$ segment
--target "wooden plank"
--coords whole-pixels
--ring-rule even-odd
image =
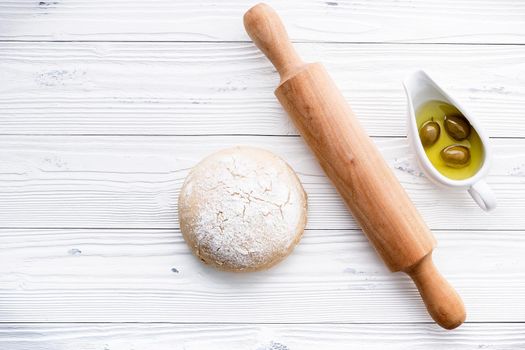
[[[189,169],[205,156],[218,150],[240,144],[250,145],[271,150],[282,156],[298,173],[309,196],[308,228],[357,228],[355,223],[301,139],[297,137],[245,136],[179,137],[145,137],[15,136],[3,136],[0,140],[0,221],[2,227],[172,228],[177,227],[177,202],[178,192]],[[523,229],[523,214],[525,207],[525,183],[524,179],[525,139],[494,139],[495,160],[488,181],[495,191],[500,206],[490,214],[482,212],[465,191],[454,191],[436,188],[418,170],[406,139],[377,139],[378,146],[429,225],[433,229]]]
[[[273,92],[279,78],[269,63],[253,45],[247,43],[0,43],[0,122],[2,134],[254,134],[274,135],[297,134],[295,129],[274,97]],[[303,43],[296,46],[305,59],[324,62],[370,134],[377,136],[405,136],[406,102],[401,82],[410,72],[419,67],[427,69],[480,119],[492,137],[525,137],[525,119],[521,116],[525,108],[525,46],[443,45],[438,47],[429,45],[352,45]]]
[[[320,348],[328,350],[348,348],[368,350],[388,348],[394,350],[437,350],[445,348],[458,350],[477,349],[519,349],[525,347],[525,324],[466,324],[452,332],[446,332],[431,325],[419,324],[387,325],[332,324],[296,325],[266,325],[254,324],[229,325],[145,324],[100,324],[4,324],[0,330],[0,344],[4,349],[17,350],[27,349],[38,350],[90,350],[95,349],[118,350],[148,350],[153,348],[157,350],[204,350],[208,349],[219,350],[255,349],[260,350],[289,350],[293,349],[316,350]]]
[[[357,0],[339,0],[335,1],[269,0],[283,18],[293,39],[305,41],[368,42],[484,43],[525,43],[525,28],[522,23],[525,16],[525,6],[521,0],[492,1],[448,0],[434,0],[422,2],[386,0],[371,1]],[[187,2],[164,0],[149,1],[123,0],[17,1],[12,0],[0,2],[0,40],[84,40],[199,41],[229,41],[248,40],[242,25],[242,14],[258,1],[246,1],[236,0],[225,2],[210,0]]]
[[[393,323],[400,322],[431,322],[414,286],[407,276],[401,273],[392,274],[384,266],[359,230],[308,230],[290,257],[271,270],[258,273],[239,274],[220,272],[203,264],[191,254],[178,230],[101,229],[0,229],[0,248],[0,322],[250,322],[302,323],[321,322]],[[435,231],[439,245],[434,254],[434,260],[442,272],[464,298],[470,322],[525,322],[525,262],[522,258],[525,247],[525,231],[459,231]]]

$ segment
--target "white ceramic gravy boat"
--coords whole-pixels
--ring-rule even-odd
[[[483,179],[487,175],[489,168],[492,154],[489,140],[478,121],[455,100],[449,95],[432,79],[424,71],[420,70],[415,72],[405,79],[404,86],[408,101],[408,138],[411,146],[415,151],[420,168],[431,181],[439,185],[451,188],[460,188],[467,189],[469,193],[477,204],[485,211],[490,211],[496,207],[496,200],[492,191]],[[419,133],[416,121],[416,112],[421,105],[432,100],[437,100],[446,102],[456,107],[467,119],[476,131],[479,136],[483,146],[484,156],[482,165],[475,175],[469,178],[461,180],[457,180],[451,179],[443,175],[432,165],[425,152],[419,137]]]

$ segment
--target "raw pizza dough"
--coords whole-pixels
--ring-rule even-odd
[[[282,159],[270,152],[252,147],[236,147],[217,152],[207,157],[193,168],[184,182],[179,199],[179,218],[183,236],[197,257],[206,263],[223,270],[234,271],[253,271],[269,268],[284,258],[290,253],[301,238],[306,223],[307,203],[306,195],[296,174]]]

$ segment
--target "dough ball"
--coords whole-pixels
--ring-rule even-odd
[[[287,163],[273,153],[260,149],[249,147],[237,147],[217,152],[204,159],[191,170],[184,182],[179,199],[179,217],[182,234],[195,255],[206,263],[223,270],[234,271],[254,271],[269,268],[287,256],[291,252],[302,236],[306,222],[307,206],[306,194],[297,176]]]

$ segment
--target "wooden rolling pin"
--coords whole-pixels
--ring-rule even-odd
[[[435,239],[395,176],[372,141],[367,135],[342,95],[320,63],[305,64],[294,50],[283,25],[275,11],[267,5],[261,3],[250,9],[244,16],[245,28],[252,40],[269,59],[280,74],[281,81],[274,93],[291,118],[366,235],[391,271],[403,271],[413,279],[432,318],[441,326],[447,329],[452,329],[464,323],[466,315],[462,300],[448,282],[442,277],[433,264],[431,255],[435,244]]]

